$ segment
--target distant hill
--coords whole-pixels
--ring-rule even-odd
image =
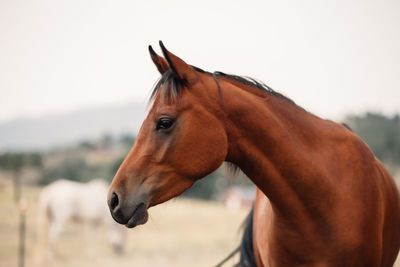
[[[116,136],[124,134],[137,134],[146,112],[146,104],[133,103],[122,106],[97,108],[76,111],[62,115],[50,115],[35,119],[18,119],[0,124],[0,150],[26,150],[47,149],[56,146],[61,146],[70,144],[81,140],[97,138],[105,134]]]

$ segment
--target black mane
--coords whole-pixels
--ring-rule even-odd
[[[230,80],[236,81],[243,84],[260,90],[270,94],[278,98],[283,99],[290,102],[290,103],[295,104],[294,101],[288,98],[282,94],[274,90],[270,87],[264,83],[253,78],[245,76],[241,76],[229,74],[226,74],[222,72],[216,71],[218,72],[215,72],[216,75],[227,79]]]
[[[178,78],[173,71],[170,69],[165,72],[157,82],[152,91],[151,95],[150,100],[154,100],[158,93],[160,92],[165,99],[170,103],[177,99],[181,96],[182,89],[186,82]],[[247,86],[258,89],[264,92],[274,96],[278,98],[283,99],[293,104],[296,104],[292,100],[281,94],[282,93],[277,92],[267,85],[257,80],[250,77],[227,74],[222,72],[218,71],[214,73],[217,77],[221,77],[230,80],[235,81]],[[213,73],[211,73],[194,66],[191,66],[198,72],[213,75]]]

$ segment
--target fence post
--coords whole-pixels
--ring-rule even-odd
[[[26,222],[26,218],[27,202],[23,197],[19,202],[20,223],[19,226],[19,240],[18,261],[18,266],[20,267],[24,267],[25,263],[25,240]]]
[[[15,202],[19,202],[20,201],[21,193],[21,187],[20,172],[18,171],[14,171],[13,182],[13,188],[14,200]]]

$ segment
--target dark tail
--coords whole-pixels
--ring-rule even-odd
[[[244,229],[243,234],[243,235],[240,247],[240,260],[238,266],[243,267],[256,267],[253,244],[253,221],[254,205],[251,210],[243,224]]]
[[[237,248],[232,252],[223,260],[218,264],[214,267],[220,267],[223,265],[231,258],[239,252],[240,254],[240,261],[233,267],[256,267],[254,252],[253,247],[253,215],[254,205],[251,210],[242,225],[243,231],[243,235],[241,243],[238,248]]]

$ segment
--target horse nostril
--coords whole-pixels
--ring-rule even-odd
[[[119,202],[118,195],[114,192],[113,192],[110,199],[110,206],[111,210],[113,210],[118,206]]]

